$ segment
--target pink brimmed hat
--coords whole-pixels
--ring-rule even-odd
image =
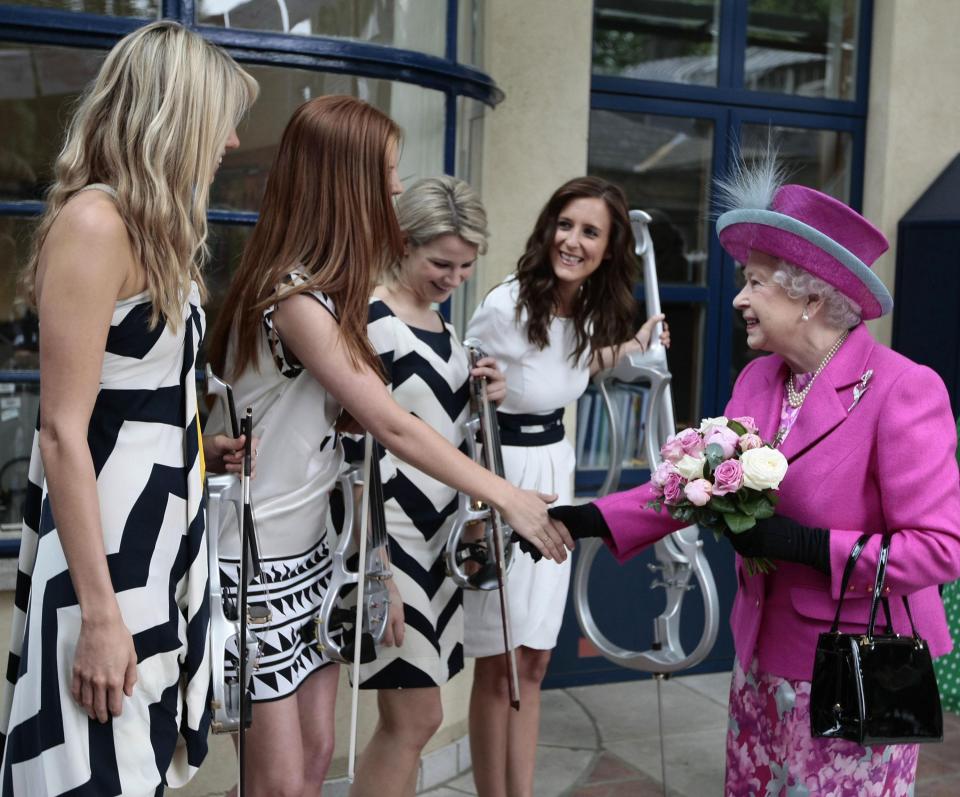
[[[722,214],[716,222],[721,245],[738,262],[746,264],[752,249],[781,259],[811,273],[831,285],[858,305],[864,320],[876,318],[890,311],[893,305],[892,296],[870,266],[890,246],[884,235],[861,215],[833,197],[802,185],[788,184],[777,187],[768,207],[737,207]]]

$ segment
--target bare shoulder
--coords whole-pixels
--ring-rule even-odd
[[[65,288],[72,290],[95,287],[99,290],[113,291],[115,297],[138,291],[124,291],[129,286],[138,287],[140,270],[135,261],[126,225],[111,197],[100,191],[84,191],[69,199],[49,229],[40,253],[37,284],[38,294],[42,294],[47,283],[52,280]]]

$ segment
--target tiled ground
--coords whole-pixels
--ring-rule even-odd
[[[657,693],[655,681],[644,681],[547,691],[543,696],[542,726],[534,797],[662,797],[661,762],[657,715]],[[722,797],[727,694],[730,674],[677,677],[661,684],[664,723],[664,749],[669,797]],[[922,746],[915,797],[955,797],[960,794],[960,716],[946,714],[944,744]],[[170,797],[213,797],[223,794],[231,781],[232,755],[223,737],[215,737],[216,755],[211,755],[196,779],[185,790],[171,790]],[[423,793],[423,797],[463,797],[476,794],[470,772]],[[337,796],[346,792],[344,784],[331,784],[323,793]]]
[[[656,686],[653,680],[544,692],[543,726],[535,790],[536,797],[663,797],[657,718]],[[664,711],[664,749],[669,797],[722,797],[728,674],[674,678],[661,685]],[[922,746],[915,797],[957,797],[960,793],[960,716],[945,714],[945,743]],[[425,793],[423,797],[462,797],[475,794],[469,774]]]

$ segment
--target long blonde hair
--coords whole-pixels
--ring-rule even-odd
[[[218,316],[210,343],[210,363],[231,379],[258,363],[263,311],[281,299],[310,290],[320,290],[332,298],[338,314],[341,335],[353,366],[364,363],[379,373],[381,364],[366,335],[367,305],[371,291],[387,265],[402,254],[402,239],[391,197],[388,158],[391,145],[399,146],[400,130],[394,121],[374,107],[354,97],[331,95],[308,100],[296,109],[286,127],[268,178],[258,220]],[[306,275],[307,281],[297,287],[277,292],[282,279],[296,268]],[[235,345],[229,375],[225,369],[226,351],[230,341]]]
[[[127,227],[135,259],[143,268],[153,304],[152,326],[162,318],[176,328],[181,316],[180,306],[190,281],[194,279],[205,294],[201,269],[208,255],[206,244],[209,188],[227,137],[258,96],[258,83],[227,54],[174,21],[161,21],[144,26],[122,39],[108,54],[98,74],[80,98],[54,169],[54,181],[48,192],[46,206],[35,234],[31,255],[21,280],[26,296],[34,303],[39,252],[54,220],[67,201],[88,183],[105,183],[116,191],[116,206]]]

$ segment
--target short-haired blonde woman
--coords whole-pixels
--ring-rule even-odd
[[[401,133],[395,123],[374,107],[349,96],[324,96],[301,104],[287,125],[267,183],[260,216],[224,305],[235,312],[221,315],[213,339],[212,359],[233,383],[238,402],[253,407],[259,444],[258,475],[252,487],[265,571],[263,591],[250,593],[253,603],[272,595],[273,624],[261,635],[265,652],[253,677],[254,720],[248,736],[247,795],[277,797],[319,795],[333,751],[337,669],[307,638],[329,582],[332,564],[326,530],[329,496],[344,457],[335,425],[342,407],[390,451],[430,475],[499,507],[512,527],[550,557],[563,558],[564,541],[546,516],[546,496],[516,488],[473,462],[435,431],[394,402],[383,380],[381,361],[367,337],[367,308],[372,288],[388,264],[403,254],[403,241],[391,200],[403,190],[396,174]]]
[[[444,550],[458,506],[458,491],[387,452],[383,467],[385,510],[393,571],[391,611],[395,612],[388,640],[394,644],[378,651],[377,660],[363,667],[361,688],[378,689],[379,723],[360,763],[353,793],[403,797],[414,796],[420,753],[443,720],[439,687],[463,669],[462,592],[445,573]],[[397,213],[405,248],[369,302],[368,335],[381,359],[393,398],[401,407],[424,421],[455,446],[463,446],[469,409],[468,356],[452,327],[433,309],[473,275],[478,254],[486,249],[487,219],[480,197],[462,180],[448,176],[423,179],[413,184],[398,200]],[[473,373],[488,378],[488,394],[494,402],[504,397],[505,382],[489,357]]]
[[[6,703],[0,724],[5,736],[1,794],[153,795],[188,780],[205,756],[208,723],[207,564],[202,492],[204,466],[238,469],[240,440],[199,437],[193,365],[204,327],[201,298],[208,189],[224,151],[238,145],[234,126],[256,98],[257,84],[228,55],[174,22],[147,25],[121,40],[109,54],[71,121],[24,279],[39,314],[41,390],[39,427],[32,454],[20,556]]]

